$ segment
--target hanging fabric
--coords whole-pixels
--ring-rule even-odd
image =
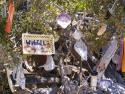
[[[124,47],[123,45],[123,51],[122,62],[121,71],[124,72],[125,72],[125,39],[124,37],[123,43]]]
[[[9,0],[9,5],[8,12],[8,16],[6,21],[5,32],[9,32],[7,33],[11,32],[12,22],[15,9],[14,5],[14,1],[13,0]]]

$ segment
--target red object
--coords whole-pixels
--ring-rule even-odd
[[[7,33],[11,32],[12,22],[15,9],[13,0],[9,0],[9,5],[8,12],[8,16],[6,21],[5,32],[9,32]]]

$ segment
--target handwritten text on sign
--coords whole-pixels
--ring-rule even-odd
[[[31,34],[22,34],[22,38],[23,52],[25,54],[29,54],[44,55],[50,55],[55,53],[54,41],[54,37],[51,35],[45,35]]]

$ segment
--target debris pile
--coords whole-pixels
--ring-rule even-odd
[[[0,52],[0,57],[2,64],[3,62],[2,69],[3,71],[5,67],[5,69],[10,89],[13,94],[17,93],[18,94],[125,94],[125,83],[124,79],[125,67],[125,41],[124,34],[119,38],[116,32],[114,32],[108,41],[106,45],[105,45],[100,49],[98,49],[98,52],[94,52],[90,49],[94,47],[89,46],[89,42],[86,38],[84,34],[81,30],[88,30],[94,25],[101,25],[97,32],[97,36],[96,40],[104,34],[108,30],[110,26],[106,23],[102,23],[96,16],[94,13],[80,12],[75,14],[73,19],[68,13],[63,11],[62,13],[58,15],[55,19],[54,25],[55,32],[58,33],[59,37],[56,41],[55,38],[57,37],[52,34],[44,34],[41,32],[31,32],[21,33],[23,37],[19,38],[12,34],[12,36],[8,37],[14,46],[13,49],[14,55],[12,56],[9,55],[6,59],[7,60],[9,59],[10,61],[4,61],[6,55],[2,54],[2,46]],[[9,33],[11,32],[12,22],[14,14],[15,9],[13,0],[9,0],[9,7],[7,19],[6,24],[5,31]],[[117,4],[118,0],[115,0],[113,5],[108,9],[105,19],[106,20],[110,19],[111,16],[114,15],[115,8]],[[29,0],[26,2],[24,2],[23,5],[17,6],[19,7],[18,11],[27,11],[30,6],[27,5],[32,2]],[[11,62],[18,64],[12,68],[8,67],[12,64]],[[16,12],[17,18],[20,15]],[[19,45],[19,50],[21,54],[17,51]],[[3,0],[0,3],[0,4],[4,3]],[[23,55],[27,56],[24,59]],[[22,13],[24,12],[19,12]],[[5,15],[7,14],[2,14]],[[17,63],[14,62],[19,62]]]

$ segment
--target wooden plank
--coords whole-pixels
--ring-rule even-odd
[[[97,65],[98,79],[100,80],[108,66],[115,53],[117,49],[117,45],[118,41],[115,39],[113,39],[110,43],[109,47],[108,48],[105,53],[100,60],[100,62],[98,66]]]

